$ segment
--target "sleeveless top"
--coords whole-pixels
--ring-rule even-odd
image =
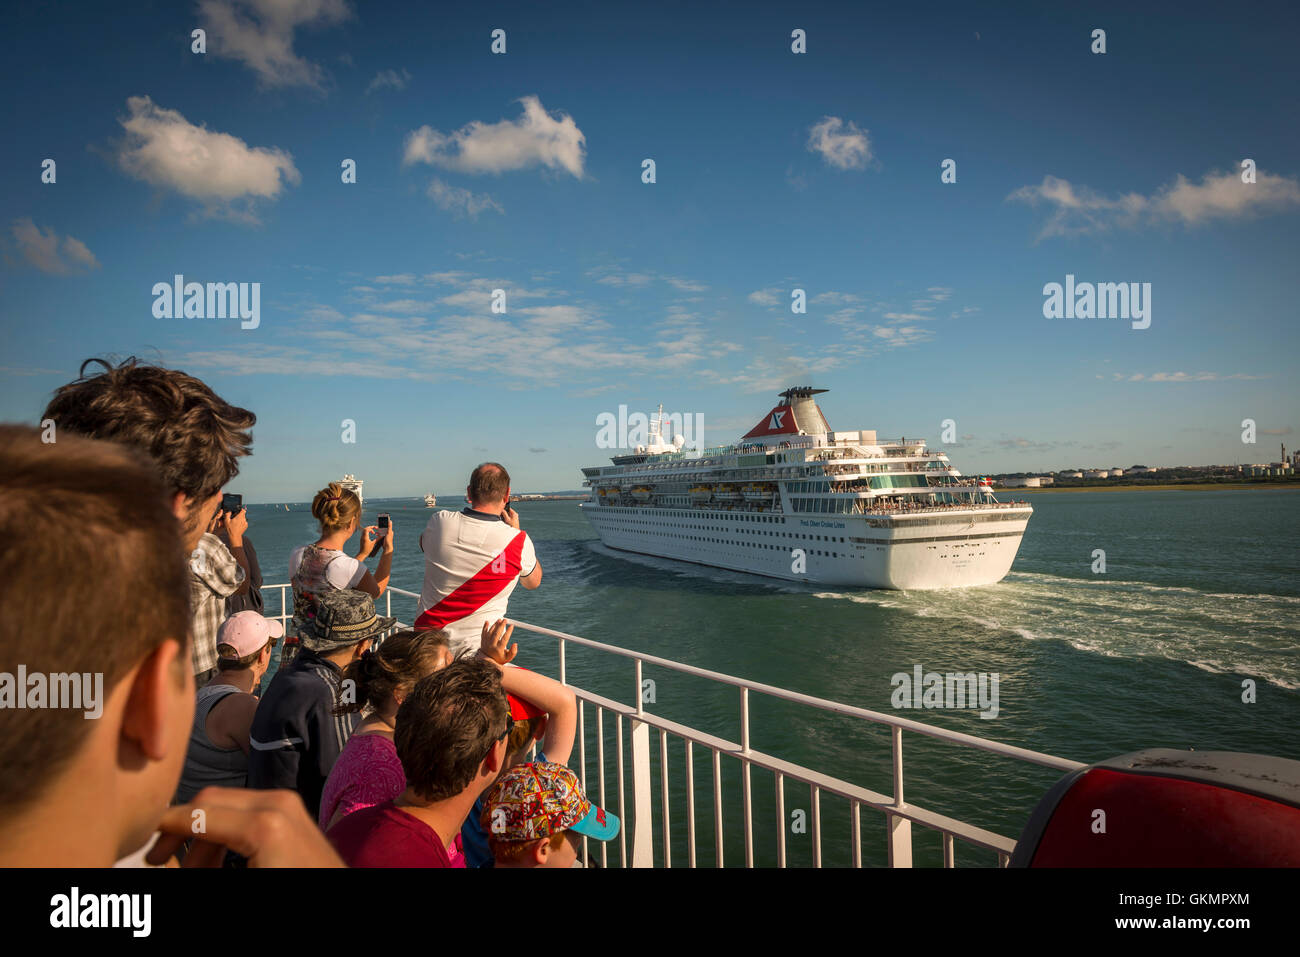
[[[330,563],[339,556],[339,552],[314,545],[308,545],[303,549],[301,562],[291,578],[294,601],[294,622],[300,627],[315,617],[315,608],[318,594],[336,588],[325,577],[326,570]]]
[[[307,623],[314,619],[319,595],[340,587],[328,580],[327,571],[332,562],[341,558],[349,558],[342,551],[324,548],[314,544],[301,547],[301,557],[297,567],[290,576],[294,602],[293,633],[287,632],[281,652],[279,668],[285,668],[296,656],[299,645],[299,636]],[[364,570],[364,563],[356,562],[360,569]]]
[[[239,688],[225,684],[209,684],[198,691],[194,720],[182,775],[175,797],[177,803],[186,803],[201,789],[208,786],[241,787],[246,786],[247,756],[238,746],[232,749],[217,747],[206,734],[206,721],[213,707],[231,693],[241,693]]]

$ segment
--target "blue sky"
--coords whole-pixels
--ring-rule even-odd
[[[1230,10],[1201,3],[1135,13],[1122,4],[1079,7],[756,5],[702,9],[697,5],[497,5],[445,11],[339,0],[301,0],[290,16],[269,0],[207,0],[203,4],[45,5],[10,11],[0,70],[10,94],[0,190],[0,312],[7,346],[0,362],[0,419],[34,422],[49,396],[91,354],[141,355],[201,376],[226,398],[258,413],[254,452],[233,487],[253,500],[301,500],[345,470],[366,478],[368,496],[458,492],[479,460],[504,461],[518,490],[577,487],[580,466],[604,462],[595,417],[619,408],[701,413],[709,445],[740,436],[794,383],[831,389],[821,403],[833,427],[939,439],[943,419],[955,420],[960,443],[944,446],[964,472],[1271,460],[1298,441],[1296,263],[1300,245],[1297,12],[1283,4]],[[1045,319],[1043,286],[1076,281],[1151,283],[1151,327],[1137,331],[1124,319]],[[154,317],[152,287],[180,273],[189,281],[260,283],[260,321]],[[1242,445],[1242,419],[1257,421],[1259,444]],[[207,30],[207,53],[191,53],[191,30]],[[790,312],[792,289],[807,291],[807,313]],[[793,29],[807,31],[807,54],[791,53]],[[506,314],[492,313],[491,290],[506,290]],[[341,183],[342,160],[356,160],[357,182]],[[493,29],[506,30],[506,54],[491,53]],[[956,160],[956,183],[941,183],[941,162]],[[1106,53],[1091,53],[1093,29],[1106,30]],[[56,183],[41,183],[43,159],[56,160]],[[1256,182],[1241,183],[1242,159],[1255,160]],[[656,161],[656,183],[642,183],[643,159]],[[341,441],[343,419],[356,422],[356,444]]]

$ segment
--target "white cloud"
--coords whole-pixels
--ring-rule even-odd
[[[386,88],[392,88],[399,91],[405,89],[411,78],[411,74],[403,68],[400,73],[391,69],[379,72],[367,87],[366,94]]]
[[[1248,380],[1256,380],[1264,377],[1246,374],[1223,374],[1211,372],[1200,372],[1191,374],[1181,371],[1172,373],[1158,372],[1145,376],[1145,381],[1152,382],[1181,382],[1204,381]],[[1130,377],[1130,381],[1142,380],[1144,376],[1140,373]]]
[[[262,85],[267,88],[301,86],[322,88],[324,75],[320,67],[298,56],[293,47],[296,30],[300,27],[330,26],[348,19],[352,14],[345,0],[200,0],[198,7],[202,24],[209,34],[210,48],[214,55],[238,60],[253,70]]]
[[[138,179],[201,201],[209,214],[255,221],[252,204],[257,199],[276,199],[285,183],[297,184],[302,180],[290,154],[277,148],[250,147],[237,137],[190,124],[180,112],[161,108],[147,96],[128,98],[129,116],[120,121],[127,134],[117,153],[117,161],[124,171]],[[245,203],[241,210],[233,205],[237,200]]]
[[[1179,222],[1189,227],[1217,220],[1242,219],[1281,211],[1300,204],[1300,181],[1257,170],[1257,183],[1242,183],[1238,174],[1229,172],[1204,174],[1200,183],[1193,183],[1181,175],[1149,196],[1133,192],[1112,199],[1084,186],[1074,186],[1069,181],[1048,175],[1040,185],[1021,187],[1008,195],[1007,200],[1047,206],[1050,214],[1038,238],[1105,231],[1114,228],[1131,228],[1165,222]]]
[[[392,312],[406,314],[416,314],[430,311],[432,305],[425,301],[410,299],[402,299],[377,304],[372,307],[385,312]]]
[[[812,304],[820,304],[829,303],[839,305],[849,306],[864,302],[861,297],[851,294],[835,291],[826,291],[813,296],[811,300]]]
[[[12,234],[26,260],[42,272],[58,275],[66,275],[97,268],[101,265],[82,241],[70,236],[65,236],[61,239],[53,229],[43,230],[29,218],[13,221]]]
[[[827,116],[810,128],[810,134],[807,146],[809,151],[819,153],[828,164],[842,170],[864,169],[873,158],[867,130],[859,129],[852,121],[847,122],[840,118]]]
[[[504,214],[504,208],[487,193],[476,194],[467,189],[450,185],[435,177],[428,187],[427,194],[441,209],[476,219],[480,213],[489,210]]]
[[[770,287],[750,293],[747,297],[748,301],[757,305],[768,307],[777,305],[779,301],[778,294],[784,291],[778,287]]]
[[[565,170],[580,180],[584,176],[585,137],[571,116],[561,113],[554,118],[545,110],[537,96],[525,96],[520,100],[525,110],[518,120],[502,120],[493,124],[474,121],[447,135],[426,125],[410,133],[406,140],[403,161],[404,165],[422,162],[465,173],[499,173],[537,166]]]
[[[615,286],[643,286],[652,281],[653,277],[649,274],[633,273],[624,274],[620,273],[613,273],[594,280],[599,284]]]

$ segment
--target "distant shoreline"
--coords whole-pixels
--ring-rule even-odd
[[[1193,483],[1171,484],[1125,484],[1101,486],[1033,487],[998,487],[994,489],[995,494],[1003,492],[1014,493],[1115,491],[1124,490],[1293,490],[1300,489],[1300,481],[1286,483]]]

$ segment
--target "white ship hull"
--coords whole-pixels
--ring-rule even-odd
[[[988,510],[950,511],[902,517],[891,521],[854,516],[808,516],[683,509],[654,509],[585,504],[581,505],[603,544],[615,549],[794,581],[840,586],[908,590],[921,590],[994,584],[1004,578],[1014,561],[1032,509],[1026,508],[998,509],[995,521]]]

